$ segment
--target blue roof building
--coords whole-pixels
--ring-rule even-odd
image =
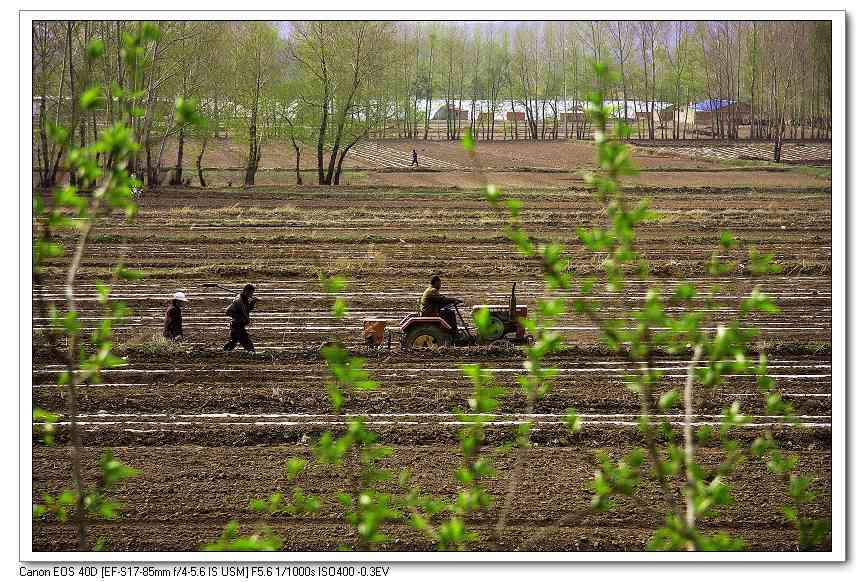
[[[716,99],[711,99],[696,103],[693,106],[697,112],[713,112],[727,107],[731,105],[735,105],[735,101]]]

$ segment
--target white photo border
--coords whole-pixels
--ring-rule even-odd
[[[846,150],[847,131],[846,100],[846,16],[844,11],[700,11],[678,10],[634,11],[527,11],[523,10],[439,11],[307,11],[87,10],[19,11],[19,152],[32,151],[32,46],[30,40],[33,21],[40,20],[315,20],[425,20],[452,21],[659,20],[823,20],[832,21],[832,89],[833,93],[832,170],[832,452],[832,551],[814,553],[778,552],[700,553],[604,552],[448,552],[279,552],[275,554],[179,552],[33,552],[32,547],[32,275],[32,155],[19,155],[19,336],[19,530],[19,560],[23,562],[278,562],[307,563],[336,562],[653,562],[839,562],[847,560],[847,468],[846,263]]]

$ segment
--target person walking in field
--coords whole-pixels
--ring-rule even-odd
[[[255,287],[251,284],[247,284],[226,310],[226,315],[231,318],[230,329],[230,338],[223,348],[224,352],[230,352],[235,349],[238,343],[249,353],[255,354],[255,348],[248,334],[246,328],[250,323],[250,313],[254,308],[257,300],[254,295],[255,291]]]
[[[412,161],[411,166],[414,167],[419,167],[417,151],[414,148],[412,151]]]
[[[183,303],[188,302],[188,300],[183,292],[175,292],[165,315],[163,331],[163,336],[172,341],[180,341],[183,337],[182,311],[181,307]]]

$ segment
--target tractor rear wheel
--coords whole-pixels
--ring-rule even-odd
[[[434,347],[442,347],[451,345],[451,336],[439,326],[428,324],[414,327],[406,334],[406,340],[405,345],[410,349],[420,349]]]

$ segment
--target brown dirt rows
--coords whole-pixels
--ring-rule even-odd
[[[158,548],[162,550],[193,551],[216,538],[226,522],[235,517],[247,528],[263,521],[286,540],[285,550],[337,550],[340,544],[351,543],[351,535],[330,492],[350,487],[344,470],[313,466],[302,482],[306,492],[324,497],[326,509],[314,518],[261,517],[247,509],[250,498],[266,497],[277,488],[290,493],[292,485],[281,475],[285,458],[309,455],[307,448],[295,445],[242,447],[180,445],[155,447],[114,447],[119,458],[134,459],[142,474],[124,485],[117,497],[125,502],[124,518],[114,523],[99,522],[93,534],[105,536],[111,550],[124,551]],[[641,491],[639,505],[625,498],[608,516],[589,515],[571,526],[545,529],[569,513],[587,507],[591,494],[585,486],[596,468],[591,446],[531,448],[527,456],[526,479],[510,511],[504,537],[497,544],[492,538],[497,518],[495,510],[479,513],[468,525],[481,535],[475,549],[555,551],[592,550],[641,550],[663,516],[661,492],[649,483]],[[723,510],[706,524],[708,531],[717,528],[745,537],[752,551],[795,550],[795,537],[776,508],[784,503],[784,484],[766,480],[765,471],[758,463],[749,463],[730,486],[738,499],[761,500],[757,503],[737,503],[735,511]],[[397,472],[407,466],[415,473],[414,484],[433,496],[454,496],[457,487],[446,469],[459,463],[454,447],[398,446],[385,467]],[[67,452],[62,448],[42,451],[34,461],[34,491],[52,491],[69,486]],[[831,466],[828,451],[799,452],[802,467],[820,476],[815,485],[820,495],[807,510],[828,513]],[[46,523],[35,528],[34,546],[35,550],[72,550],[75,539],[72,526]],[[385,530],[392,540],[384,549],[406,551],[435,549],[410,527],[393,524]],[[489,450],[499,474],[487,482],[496,499],[504,498],[513,456]],[[723,457],[718,449],[703,449],[703,461],[714,464]],[[613,447],[610,453],[619,457],[627,451]],[[89,450],[87,461],[95,461],[96,450]]]
[[[698,145],[688,143],[678,144],[671,142],[660,144],[654,144],[647,140],[639,143],[644,147],[645,151],[656,154],[690,157],[711,158],[726,160],[754,160],[773,161],[774,147],[771,142],[730,142],[719,144],[709,141],[703,142]],[[781,159],[782,163],[808,163],[822,165],[830,165],[831,159],[831,142],[805,142],[801,143],[783,143]]]
[[[519,281],[519,296],[533,309],[543,290],[533,262],[520,255],[500,233],[506,219],[492,216],[477,194],[379,191],[256,193],[211,192],[199,205],[192,192],[181,190],[147,195],[135,226],[112,219],[98,229],[82,265],[84,277],[104,276],[119,257],[154,280],[148,283],[118,285],[115,295],[132,306],[137,318],[119,328],[122,342],[160,325],[166,296],[180,288],[192,296],[186,321],[190,340],[205,346],[216,347],[225,333],[224,292],[199,288],[200,283],[217,279],[239,286],[247,279],[257,283],[262,300],[252,335],[266,347],[317,345],[327,336],[355,342],[362,317],[375,316],[398,320],[415,306],[416,296],[431,272],[444,273],[449,291],[473,304],[505,301],[511,281]],[[722,309],[733,309],[755,282],[777,297],[783,312],[779,316],[753,320],[770,338],[828,341],[830,312],[831,224],[827,195],[820,193],[697,194],[658,193],[652,202],[659,218],[641,230],[639,244],[657,280],[670,293],[676,277],[696,277],[703,293],[715,282],[723,287]],[[523,219],[530,232],[563,241],[576,274],[598,274],[601,260],[576,243],[575,227],[596,225],[603,215],[599,206],[587,193],[517,192],[525,204]],[[743,266],[732,281],[705,280],[705,263],[717,247],[717,232],[726,228],[742,239],[742,246],[730,253],[744,266],[750,248],[775,253],[788,276],[760,280],[745,276]],[[349,279],[345,296],[350,306],[347,322],[337,323],[327,313],[329,299],[318,290],[317,276],[320,271],[343,274]],[[586,320],[568,319],[562,332],[572,340],[594,341]],[[82,315],[97,319],[94,290],[82,285]],[[646,288],[636,284],[626,297],[641,298]],[[48,297],[62,297],[62,288],[51,285]]]
[[[390,146],[410,153],[413,148],[422,154],[472,167],[476,165],[482,168],[496,170],[510,170],[521,167],[546,168],[565,170],[592,168],[597,164],[597,153],[590,143],[571,141],[541,142],[537,143],[523,141],[515,142],[478,142],[474,163],[460,142],[450,142],[397,141],[384,142]],[[710,162],[660,156],[634,151],[634,161],[640,168],[679,168],[724,170],[724,166]]]
[[[451,474],[456,462],[454,411],[464,407],[471,388],[459,366],[474,362],[496,371],[496,378],[505,388],[501,422],[518,421],[526,403],[515,382],[522,369],[521,352],[458,348],[437,353],[363,352],[359,340],[360,319],[371,316],[399,319],[414,307],[417,294],[431,272],[445,272],[446,290],[476,303],[505,301],[512,280],[532,311],[546,294],[535,265],[518,256],[501,234],[502,219],[491,217],[478,193],[452,190],[470,173],[379,174],[382,180],[406,178],[412,186],[400,190],[373,186],[335,189],[171,190],[147,193],[134,226],[113,217],[98,225],[79,280],[79,310],[86,330],[100,321],[93,285],[119,257],[148,276],[144,281],[118,284],[113,295],[134,309],[134,316],[117,328],[118,349],[128,357],[129,366],[105,372],[101,382],[80,389],[90,461],[105,447],[143,472],[118,492],[126,507],[122,520],[93,526],[117,550],[194,550],[216,537],[231,517],[249,528],[261,519],[248,511],[249,499],[292,487],[280,479],[286,457],[309,454],[308,443],[324,430],[333,429],[318,346],[327,339],[338,339],[366,358],[378,389],[348,396],[345,412],[366,417],[396,449],[391,468],[410,467],[426,492],[450,496],[456,489]],[[750,277],[741,271],[721,283],[721,298],[709,318],[725,318],[755,283],[776,298],[783,312],[748,322],[761,329],[779,387],[810,420],[807,429],[778,428],[782,446],[798,454],[804,469],[817,475],[818,498],[809,511],[827,516],[831,501],[831,220],[828,182],[786,172],[740,174],[713,170],[711,163],[672,161],[701,170],[660,175],[653,196],[657,217],[640,232],[639,247],[650,260],[655,284],[669,295],[678,277],[695,275],[701,293],[710,289],[702,264],[716,248],[717,230],[729,228],[744,242],[732,257],[743,263],[750,247],[774,251],[786,270],[781,277]],[[492,538],[499,505],[470,523],[480,536],[475,549],[517,549],[514,542],[545,533],[524,550],[640,550],[662,520],[660,494],[649,484],[639,494],[640,507],[627,500],[609,516],[542,530],[588,502],[596,448],[619,454],[639,441],[632,421],[640,406],[621,380],[622,362],[601,349],[587,321],[567,317],[560,330],[574,348],[550,361],[563,370],[550,395],[539,403],[529,465],[500,547]],[[524,202],[526,228],[540,236],[561,238],[574,258],[575,273],[599,273],[598,258],[577,248],[573,229],[598,224],[603,212],[589,193],[555,182],[556,191],[539,189],[552,174],[500,172],[531,184],[515,194]],[[754,550],[794,550],[798,538],[778,512],[785,489],[756,464],[748,464],[733,484],[736,505],[713,518],[708,527],[742,535]],[[222,354],[227,295],[197,286],[215,280],[237,286],[249,280],[259,284],[261,301],[250,332],[265,355]],[[334,549],[351,539],[337,512],[330,508],[316,518],[269,518],[265,520],[295,550]],[[737,399],[757,423],[742,434],[754,435],[773,419],[760,418],[761,403],[751,382],[735,377],[717,393],[701,394],[696,406],[702,422],[712,422],[723,404]],[[62,410],[52,361],[44,347],[45,320],[34,320],[34,405]],[[67,450],[33,445],[34,500],[68,485]],[[179,349],[165,350],[146,338],[159,328],[167,297],[180,288],[192,297],[184,318],[188,339]],[[335,321],[316,278],[320,271],[346,274],[347,319]],[[34,525],[36,550],[75,549],[70,527],[43,520]],[[302,485],[321,494],[345,485],[345,472],[315,467]],[[427,550],[431,546],[407,527],[392,525],[390,550]],[[576,165],[585,151],[546,143],[524,156],[562,156],[555,164]],[[491,448],[499,474],[488,483],[500,503],[514,456]],[[556,421],[572,406],[587,418],[586,431],[573,438]],[[665,387],[681,382],[682,358],[664,357]],[[502,149],[483,164],[507,166],[521,152]],[[497,444],[512,436],[512,425],[500,424],[489,429],[490,440]],[[632,283],[622,305],[636,305],[646,286]],[[445,150],[454,144],[438,143],[427,155],[457,163]],[[47,297],[62,299],[60,281],[49,275]],[[721,452],[712,446],[702,449],[707,459],[717,460]]]
[[[483,175],[471,172],[367,173],[346,177],[344,184],[354,186],[376,185],[398,188],[410,188],[414,186],[433,188],[482,188],[490,182],[502,188],[514,189],[583,187],[582,174],[525,172],[517,171],[501,172],[492,170]],[[827,186],[826,180],[818,177],[795,175],[789,172],[759,171],[718,173],[706,172],[686,172],[643,171],[638,176],[625,180],[626,185],[634,187],[701,187],[780,188],[793,188],[800,186],[818,188]],[[262,178],[261,184],[279,183]]]
[[[216,347],[193,343],[187,352],[167,355],[128,350],[129,366],[105,372],[101,383],[81,387],[82,410],[115,414],[160,413],[179,415],[221,411],[236,414],[279,414],[325,415],[331,411],[325,388],[326,370],[314,347],[277,350],[253,359],[239,352],[226,357]],[[521,414],[527,404],[514,379],[523,367],[520,351],[456,348],[436,354],[373,351],[356,348],[356,354],[368,357],[367,367],[372,377],[380,382],[379,388],[348,396],[344,407],[348,414],[450,414],[464,406],[473,389],[462,373],[462,365],[475,362],[492,371],[505,390],[502,400],[502,414]],[[586,414],[613,415],[634,415],[640,412],[640,403],[621,378],[626,363],[618,357],[600,353],[593,355],[577,350],[548,359],[547,365],[560,368],[554,391],[535,406],[535,413],[561,415],[571,406]],[[770,374],[777,379],[778,389],[789,396],[803,413],[822,416],[831,413],[831,362],[828,354],[776,354],[771,359]],[[700,394],[695,404],[697,412],[713,416],[731,397],[740,401],[745,412],[761,416],[762,399],[752,379],[733,377],[720,389]],[[53,368],[42,367],[34,371],[34,402],[42,408],[62,410],[61,396],[52,384]],[[687,361],[670,357],[659,359],[656,365],[666,376],[661,383],[665,390],[674,388],[685,374]],[[681,413],[676,407],[670,413]]]

